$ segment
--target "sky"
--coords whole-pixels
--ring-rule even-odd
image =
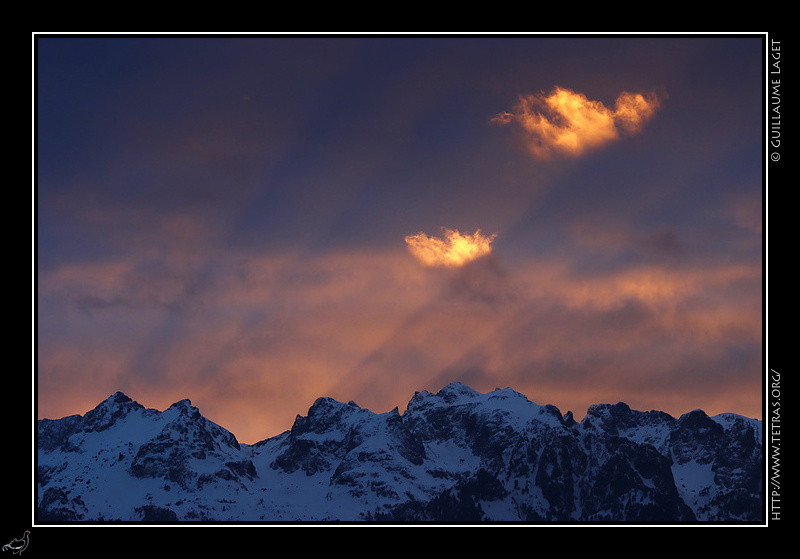
[[[763,365],[763,37],[759,36],[330,36],[39,36],[35,42],[35,394],[38,419],[83,414],[117,391],[160,411],[186,397],[207,417],[250,444],[287,430],[319,397],[327,396],[380,413],[404,407],[417,390],[436,391],[456,380],[482,392],[509,386],[539,405],[550,404],[581,419],[591,404],[625,402],[634,409],[666,411],[676,417],[695,409],[761,418]]]

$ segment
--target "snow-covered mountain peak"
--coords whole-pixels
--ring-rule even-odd
[[[711,418],[701,409],[695,409],[680,415],[679,419],[680,421],[699,422],[704,422]]]
[[[762,440],[762,422],[756,419],[750,418],[734,413],[721,413],[710,418],[724,427],[724,429],[731,432],[740,431],[746,431],[751,428],[753,432],[753,437],[759,444]]]
[[[192,405],[191,400],[187,398],[188,399],[183,399],[176,402],[171,405],[167,410],[173,409],[181,411],[185,411],[190,412],[197,409],[199,409]]]
[[[45,520],[398,520],[402,521],[559,520],[715,520],[760,518],[761,466],[761,422],[726,413],[710,418],[698,409],[676,419],[662,411],[639,412],[622,403],[592,405],[581,424],[551,405],[539,405],[509,387],[481,393],[461,383],[451,383],[437,392],[416,392],[403,412],[378,413],[328,397],[317,398],[304,416],[298,415],[291,429],[254,445],[239,445],[233,434],[204,417],[189,399],[180,400],[162,412],[142,406],[118,391],[85,415],[38,421],[38,514]]]
[[[82,422],[82,429],[86,431],[102,431],[111,427],[119,420],[123,418],[132,412],[137,412],[143,410],[144,406],[134,401],[129,397],[123,393],[118,391],[106,399],[84,415]]]
[[[609,404],[605,403],[589,405],[584,420],[588,418],[591,423],[606,423],[629,422],[631,419],[632,410],[628,405],[623,402],[619,402],[615,404]]]
[[[440,398],[449,404],[459,404],[473,399],[479,396],[479,393],[470,387],[460,382],[454,382],[445,386],[437,392],[436,396]]]
[[[478,404],[491,407],[512,407],[517,404],[525,406],[532,403],[524,395],[509,388],[502,389],[497,388],[487,393],[481,393],[470,387],[460,382],[454,382],[445,386],[434,394],[425,390],[416,392],[408,404],[409,409],[422,407],[435,406],[454,407]]]
[[[590,427],[601,428],[612,433],[631,428],[652,425],[661,425],[665,423],[671,423],[676,420],[667,413],[655,410],[645,411],[633,410],[625,402],[619,402],[615,404],[596,404],[589,407],[582,423],[584,427]]]
[[[312,433],[319,435],[336,431],[338,437],[341,432],[349,430],[351,426],[358,423],[375,414],[369,410],[360,408],[355,402],[351,401],[346,404],[329,397],[321,397],[316,399],[308,411],[306,416],[298,415],[291,429],[291,433],[295,436],[299,436]]]
[[[122,404],[130,402],[134,402],[131,398],[121,391],[117,391],[101,403],[101,405],[108,403]]]

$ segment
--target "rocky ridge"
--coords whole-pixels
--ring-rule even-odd
[[[181,400],[162,412],[146,408],[118,391],[85,415],[37,422],[37,520],[42,522],[119,521],[172,522],[199,521],[251,522],[340,521],[423,522],[758,522],[762,520],[763,467],[761,421],[730,414],[710,417],[699,409],[675,418],[661,411],[633,411],[625,403],[593,405],[580,423],[551,405],[538,405],[508,387],[483,394],[456,382],[434,394],[423,390],[412,397],[405,412],[374,413],[351,402],[345,404],[329,398],[317,398],[305,416],[298,416],[290,430],[252,445],[240,444],[233,434],[203,417],[189,400]]]

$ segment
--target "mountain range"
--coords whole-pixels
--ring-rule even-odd
[[[758,523],[764,519],[762,421],[728,413],[711,417],[699,409],[676,418],[661,411],[635,411],[624,403],[592,405],[580,422],[551,405],[538,405],[509,387],[482,394],[461,383],[451,383],[436,393],[417,391],[404,411],[376,412],[322,396],[284,432],[251,445],[239,443],[232,433],[204,417],[189,400],[178,401],[164,411],[146,408],[119,391],[85,414],[37,421],[36,520],[41,523],[120,522],[167,523],[203,522],[516,523]]]

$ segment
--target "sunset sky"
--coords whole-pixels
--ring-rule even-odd
[[[203,414],[250,444],[286,430],[321,395],[379,412],[404,407],[413,394],[459,380],[481,392],[508,387],[581,418],[590,404],[624,402],[639,410],[730,412],[762,418],[763,37],[335,36],[320,37],[39,37],[35,43],[36,113],[36,396],[39,419],[84,413],[117,390],[156,410],[188,397]]]

